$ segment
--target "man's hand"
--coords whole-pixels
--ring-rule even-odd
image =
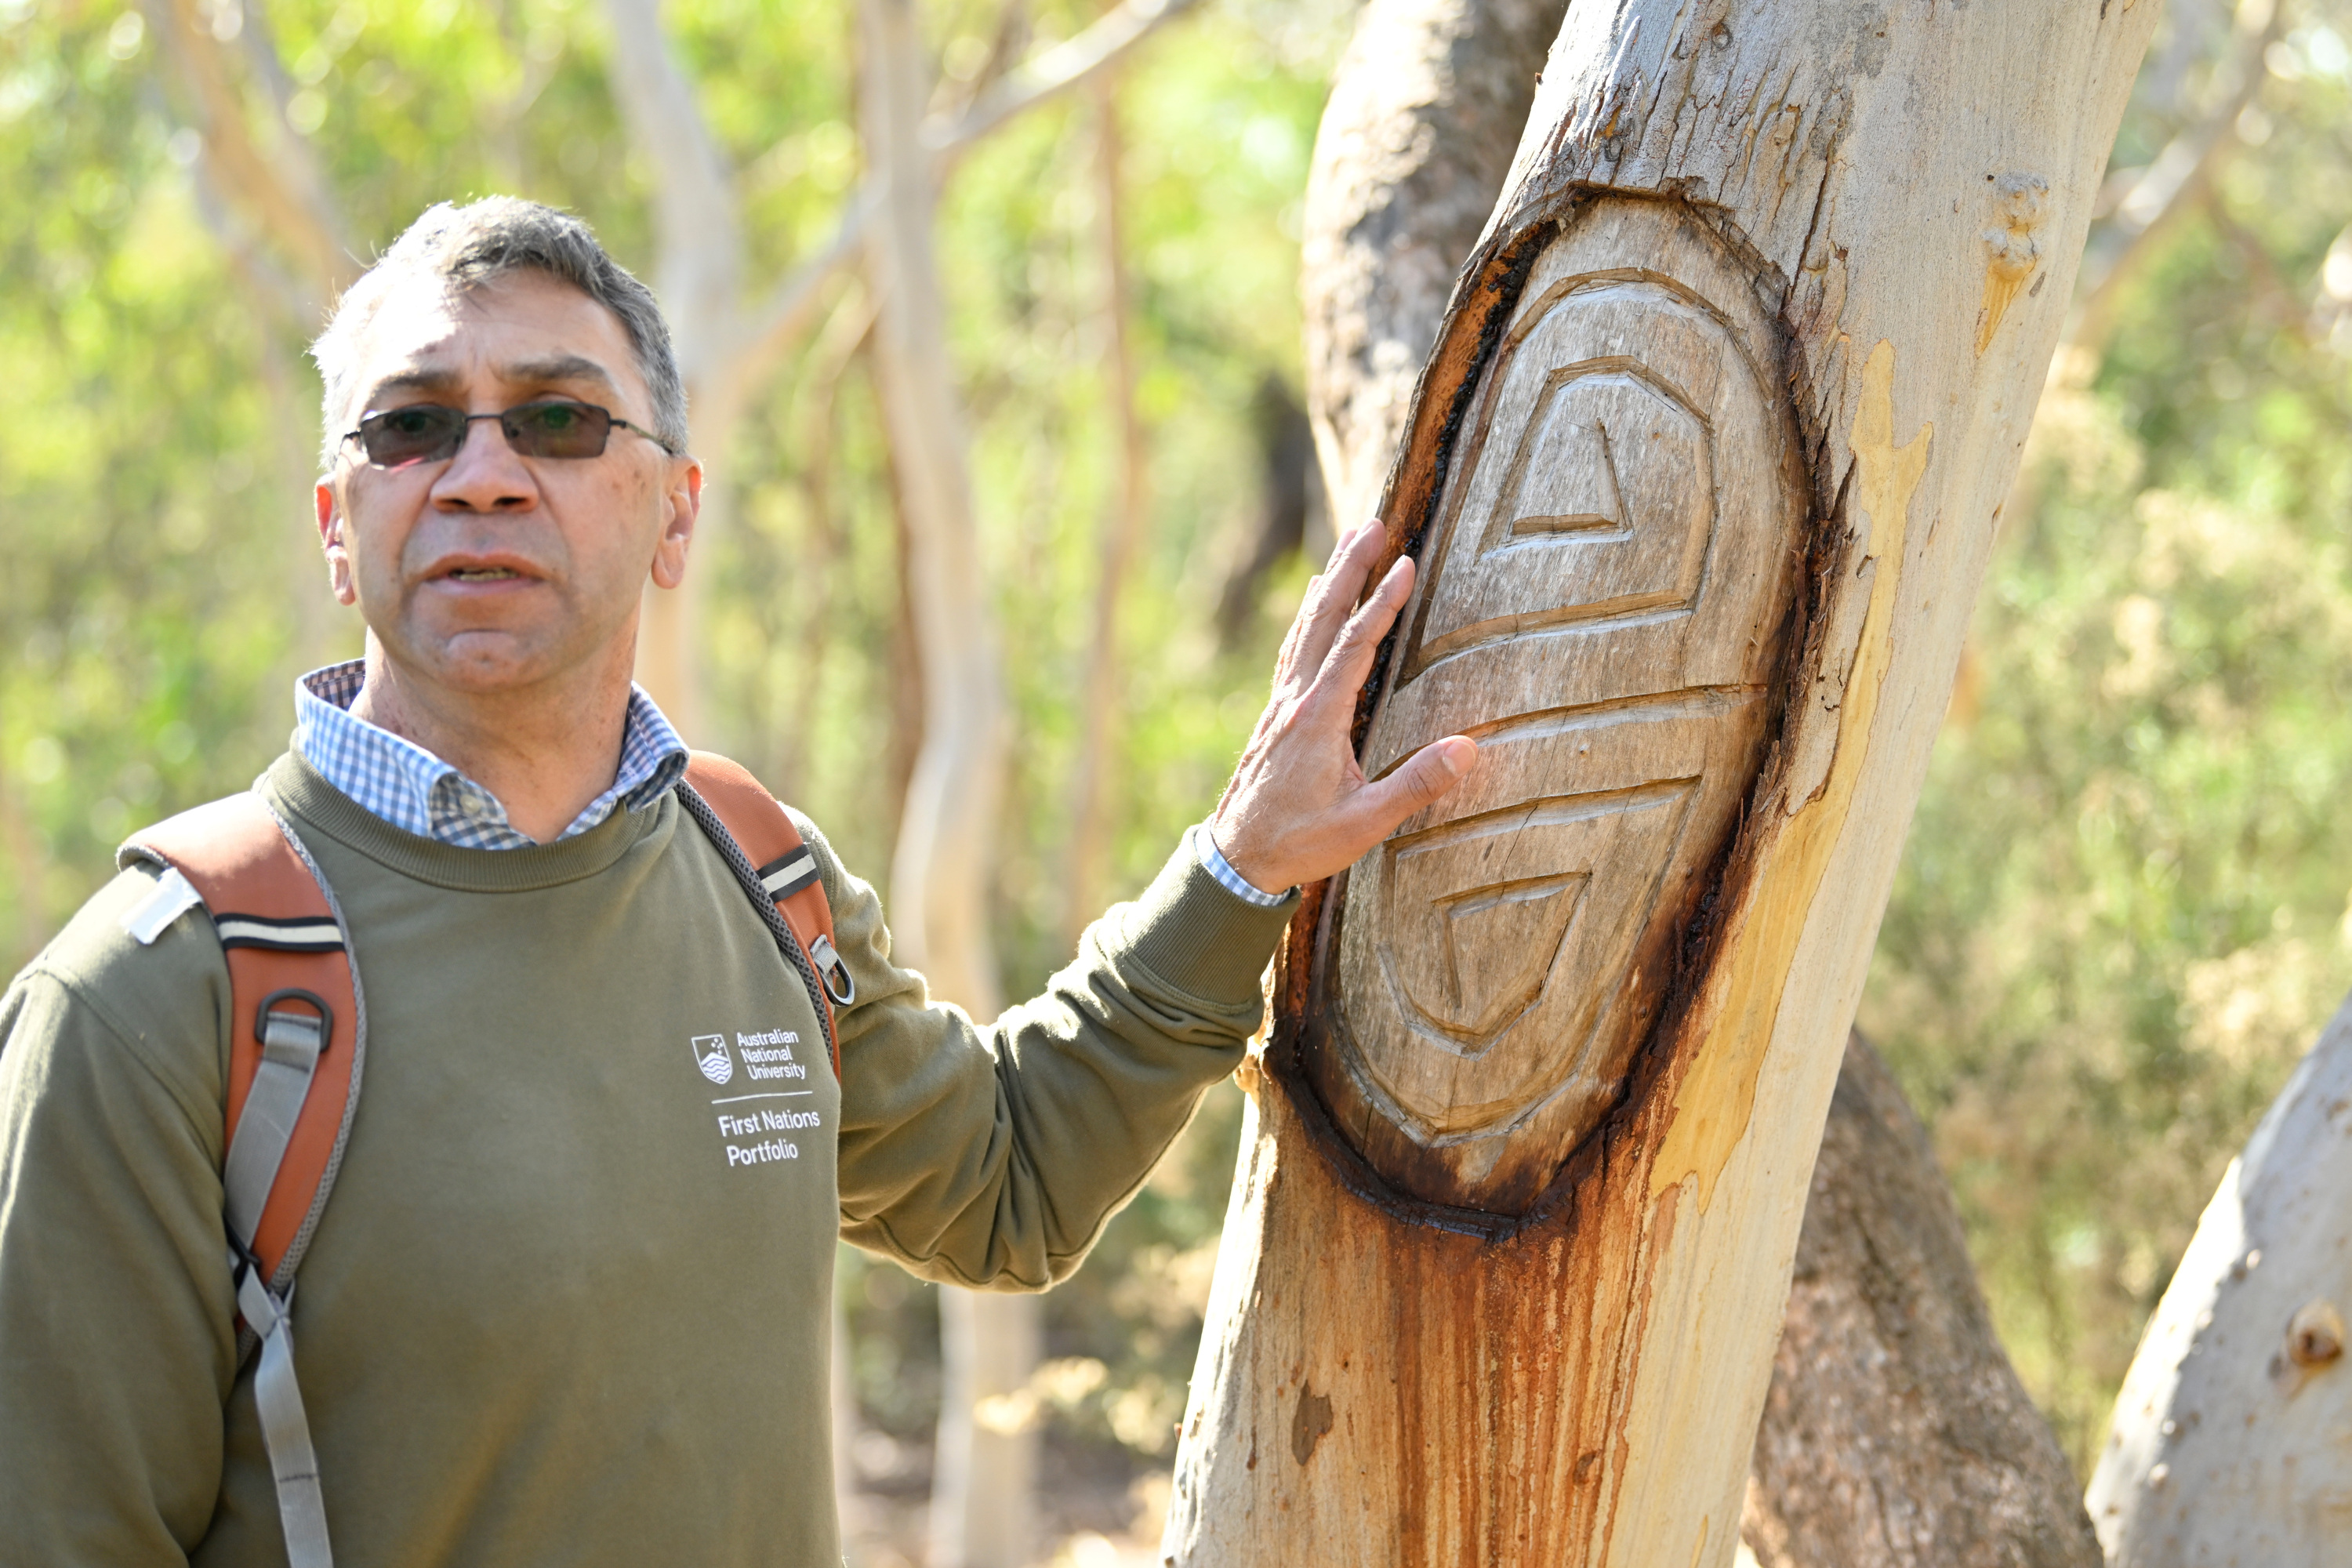
[[[1432,742],[1377,783],[1368,782],[1352,751],[1350,731],[1357,700],[1382,639],[1411,593],[1414,563],[1400,558],[1366,601],[1350,614],[1382,546],[1384,531],[1376,521],[1342,537],[1325,573],[1313,580],[1277,658],[1271,698],[1208,826],[1227,862],[1253,885],[1269,893],[1327,878],[1349,866],[1414,813],[1444,795],[1469,773],[1477,747],[1465,736],[1452,736]]]

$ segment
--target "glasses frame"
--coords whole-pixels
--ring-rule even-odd
[[[604,456],[612,428],[628,430],[654,442],[673,458],[680,452],[654,431],[612,414],[607,408],[576,398],[536,398],[493,413],[460,414],[454,443],[446,452],[430,453],[392,463],[379,463],[366,447],[370,423],[414,408],[446,408],[446,405],[410,404],[389,409],[371,410],[362,416],[359,426],[342,435],[341,444],[359,440],[367,466],[384,471],[396,471],[422,464],[453,460],[462,450],[473,422],[495,420],[500,423],[501,435],[520,458],[563,461],[589,460]],[[510,422],[517,415],[551,406],[575,408],[599,415],[606,421],[605,441],[594,452],[576,454],[532,454],[524,452],[519,444],[519,433]]]

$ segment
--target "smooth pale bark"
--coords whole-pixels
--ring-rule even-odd
[[[1923,1129],[1883,1062],[1858,1032],[1850,1035],[1811,1185],[1781,1336],[1753,1458],[1742,1531],[1762,1568],[2096,1568],[2103,1559],[2066,1459],[2002,1351],[1978,1284],[1957,1210]]]
[[[2330,1022],[2222,1179],[2147,1330],[2124,1384],[2087,1501],[2112,1568],[2318,1568],[2345,1563],[2352,1544],[2352,1371],[2345,1364],[2346,1314],[2352,1311],[2352,1004]]]
[[[2111,138],[2158,6],[1979,0],[1967,7],[1633,4],[1570,9],[1499,203],[1425,369],[1380,512],[1424,572],[1368,718],[1368,768],[1453,728],[1486,737],[1478,772],[1302,911],[1277,973],[1278,1021],[1257,1080],[1162,1548],[1179,1564],[1301,1562],[1719,1563],[1729,1560],[1811,1172],[1856,996],[2004,495],[2057,331]],[[1626,879],[1591,826],[1609,817],[1659,879]],[[1517,986],[1557,1024],[1502,1048]],[[1652,808],[1684,812],[1692,833],[1657,835]],[[1458,1044],[1416,1055],[1415,1029]],[[1557,994],[1547,952],[1573,959]]]
[[[1107,74],[1094,83],[1096,202],[1107,343],[1105,375],[1118,441],[1117,489],[1101,524],[1094,612],[1079,710],[1081,726],[1065,891],[1064,926],[1073,942],[1103,908],[1112,848],[1111,778],[1121,715],[1120,604],[1149,520],[1149,445],[1138,401],[1124,218],[1123,141],[1114,77]]]
[[[950,359],[933,228],[934,204],[921,129],[930,72],[910,0],[866,0],[860,8],[860,104],[866,143],[888,185],[866,244],[870,285],[879,304],[872,355],[906,536],[906,573],[922,689],[923,731],[893,856],[888,901],[899,959],[925,973],[935,994],[987,1021],[1003,1010],[987,906],[1003,763],[1004,696],[971,491],[967,436]],[[1034,1297],[983,1295],[943,1287],[940,1295],[944,1379],[932,1500],[930,1560],[940,1568],[1023,1568],[1032,1548],[1035,1436],[1024,1422],[984,1419],[1026,1384],[1038,1355],[1038,1306]]]
[[[196,209],[250,298],[276,317],[258,366],[269,407],[271,468],[265,502],[279,515],[275,535],[285,589],[288,666],[305,670],[334,656],[337,610],[324,588],[323,562],[307,496],[318,470],[309,395],[301,391],[300,345],[358,269],[347,225],[308,142],[287,129],[285,108],[291,88],[262,13],[244,14],[234,40],[221,38],[193,0],[151,5],[164,50],[188,99],[205,153],[196,168]],[[247,110],[255,97],[268,105],[260,116]]]

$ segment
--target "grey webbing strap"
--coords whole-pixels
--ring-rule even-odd
[[[295,1373],[289,1316],[291,1289],[283,1300],[271,1294],[257,1269],[239,1259],[237,1298],[240,1313],[261,1340],[254,1386],[256,1401],[276,1486],[289,1568],[332,1568],[317,1460]]]
[[[331,1023],[327,1017],[269,1010],[267,1002],[257,1027],[264,1051],[224,1165],[225,1205],[231,1230],[241,1245],[250,1248],[287,1148],[307,1097]]]

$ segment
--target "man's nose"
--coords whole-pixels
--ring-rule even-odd
[[[525,510],[536,503],[537,489],[531,471],[507,442],[500,419],[478,417],[468,424],[461,447],[434,484],[429,497],[435,505],[447,510],[494,512]]]

